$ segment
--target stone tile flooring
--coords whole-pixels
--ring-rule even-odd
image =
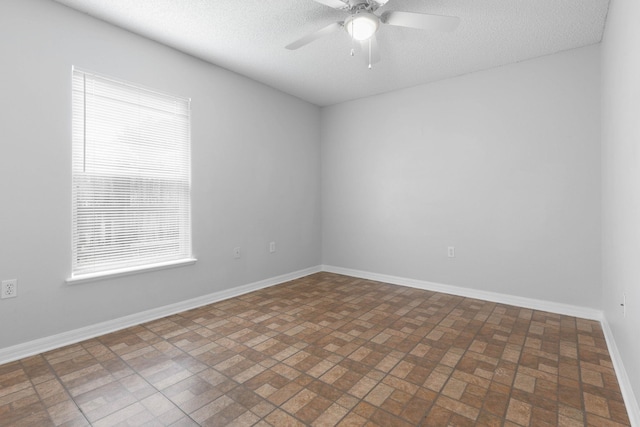
[[[475,426],[617,426],[630,425],[599,322],[326,273],[318,274],[189,311],[0,366],[0,426],[114,426],[119,425],[224,426]]]

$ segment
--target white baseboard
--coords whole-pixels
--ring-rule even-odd
[[[181,312],[262,289],[322,271],[319,265],[305,269],[225,290],[180,302],[85,327],[1,349],[0,350],[0,365],[92,338],[126,328],[144,323]]]
[[[511,305],[588,319],[601,321],[603,317],[602,311],[595,309],[554,302],[473,289],[408,278],[394,276],[363,271],[344,268],[335,266],[323,265],[322,270],[328,272],[388,283],[450,294],[465,297]]]
[[[623,364],[621,356],[619,352],[611,329],[605,317],[601,322],[609,351],[623,397],[631,425],[640,427],[640,407],[632,388],[630,381]]]

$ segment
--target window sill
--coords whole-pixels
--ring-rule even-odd
[[[75,275],[65,281],[70,284],[76,284],[94,281],[107,279],[159,270],[195,264],[198,260],[194,258],[188,258],[175,261],[153,264],[142,266],[127,268],[105,271],[97,273],[83,274]]]

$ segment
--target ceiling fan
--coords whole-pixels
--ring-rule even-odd
[[[452,16],[447,16],[399,11],[386,11],[376,16],[375,11],[390,0],[313,0],[319,3],[340,10],[346,11],[349,15],[344,21],[336,22],[307,35],[286,46],[286,49],[295,50],[323,37],[343,29],[352,37],[352,43],[358,42],[363,51],[368,51],[369,67],[380,60],[376,37],[376,33],[382,24],[426,30],[451,31],[455,30],[459,24],[460,18]],[[353,46],[351,52],[352,57],[354,53]]]

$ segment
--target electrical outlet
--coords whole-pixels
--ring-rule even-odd
[[[448,257],[452,258],[455,257],[455,247],[451,247],[453,246],[447,248],[447,253]]]
[[[234,258],[237,259],[241,258],[241,248],[239,247],[235,247],[233,251],[234,255]]]
[[[274,242],[270,242],[269,247],[269,252],[272,253],[276,252],[276,243]]]
[[[3,299],[8,298],[12,298],[17,296],[17,279],[12,279],[8,280],[1,281],[1,293],[0,297]]]
[[[623,317],[627,318],[626,317],[626,308],[627,310],[626,303],[626,294],[623,293],[623,300],[622,304],[623,308]]]

